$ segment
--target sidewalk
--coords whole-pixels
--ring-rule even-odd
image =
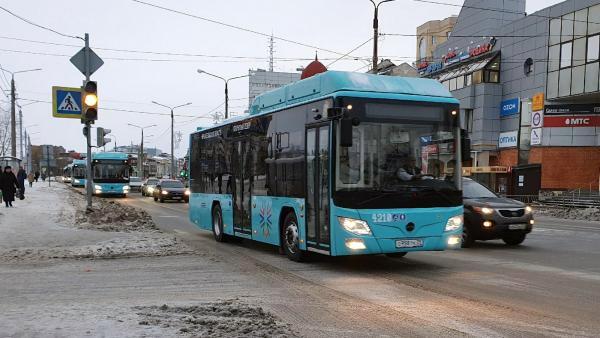
[[[159,256],[186,253],[190,253],[188,249],[171,235],[155,232],[134,232],[100,231],[84,228],[75,224],[76,211],[85,208],[83,196],[74,192],[66,185],[54,182],[51,187],[39,183],[32,188],[27,187],[24,201],[15,201],[14,208],[0,208],[0,264],[21,261],[34,261],[65,258],[107,258],[139,256]]]

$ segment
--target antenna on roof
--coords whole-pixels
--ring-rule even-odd
[[[273,33],[272,33],[269,39],[269,71],[272,72],[274,71],[274,38]]]

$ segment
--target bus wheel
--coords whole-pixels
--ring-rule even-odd
[[[226,241],[226,237],[223,231],[223,222],[222,213],[221,209],[219,205],[217,205],[213,208],[212,215],[212,228],[214,237],[217,242],[224,242]]]
[[[293,212],[289,212],[284,219],[283,226],[282,237],[281,241],[285,252],[288,258],[294,261],[299,262],[303,260],[304,256],[302,252],[299,247],[299,229],[297,220],[295,215]]]

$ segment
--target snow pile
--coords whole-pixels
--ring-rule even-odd
[[[288,325],[280,323],[275,316],[265,311],[260,307],[252,307],[235,300],[228,300],[192,306],[166,306],[135,307],[134,310],[140,311],[136,314],[142,318],[139,322],[140,325],[158,326],[164,328],[173,328],[174,334],[197,337],[295,337],[299,336]]]
[[[553,207],[551,208],[541,208],[536,210],[535,214],[546,216],[557,217],[555,218],[571,219],[589,221],[600,221],[600,209],[596,208],[567,208]]]
[[[188,254],[193,253],[193,250],[173,236],[169,236],[161,234],[151,234],[133,233],[126,237],[121,237],[88,245],[78,246],[44,247],[23,247],[10,249],[0,250],[0,262],[27,262],[57,259],[85,259],[96,258],[103,259],[131,257],[162,256]]]
[[[131,207],[112,201],[107,201],[96,199],[94,203],[93,211],[85,211],[79,209],[75,217],[75,224],[80,228],[104,231],[122,232],[139,231],[159,231],[151,217],[146,211]]]

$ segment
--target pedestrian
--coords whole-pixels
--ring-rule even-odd
[[[40,172],[39,171],[35,171],[34,178],[35,178],[35,182],[37,183],[40,176]]]
[[[2,197],[4,201],[7,208],[13,206],[12,203],[15,199],[15,195],[18,187],[18,182],[10,166],[6,166],[3,173],[0,176],[0,188],[2,191]]]
[[[20,191],[19,196],[20,199],[24,199],[25,187],[25,181],[27,178],[27,174],[23,167],[21,166],[20,165],[17,175],[17,179],[19,191]]]
[[[28,183],[29,183],[29,187],[32,187],[33,185],[33,183],[35,179],[35,174],[32,172],[30,172],[27,177]]]
[[[45,181],[46,177],[46,174],[44,173],[41,174],[42,181],[46,182]]]

